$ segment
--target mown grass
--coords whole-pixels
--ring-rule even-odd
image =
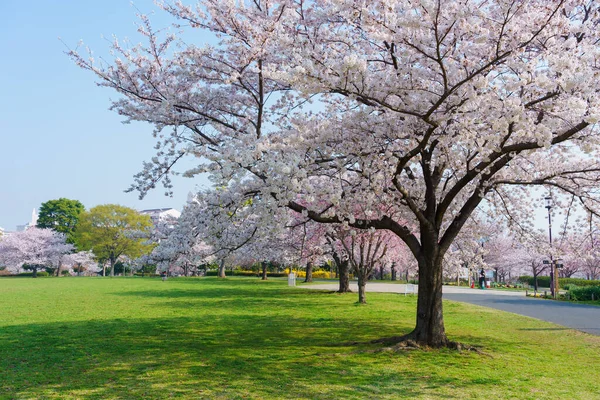
[[[600,338],[528,318],[456,302],[445,302],[446,327],[451,339],[482,347],[485,354],[439,350],[379,352],[380,346],[366,343],[377,338],[407,333],[413,326],[416,298],[389,294],[368,293],[369,305],[356,305],[356,294],[339,295],[332,293],[288,288],[283,280],[262,281],[242,278],[169,279],[166,283],[154,278],[76,278],[42,279],[0,279],[0,398],[97,399],[174,398],[205,399],[339,399],[462,398],[543,399],[548,398],[596,399],[600,390],[598,363],[600,359]]]

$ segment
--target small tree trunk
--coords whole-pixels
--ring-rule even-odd
[[[384,267],[385,267],[383,263],[380,266],[380,280],[384,280]]]
[[[110,276],[113,277],[114,277],[114,272],[115,264],[116,260],[115,259],[111,257],[110,260]]]
[[[362,274],[358,274],[358,293],[359,297],[358,302],[361,304],[366,304],[366,278],[365,276],[364,278]]]
[[[332,255],[337,268],[336,269],[338,273],[339,284],[339,288],[338,293],[347,293],[351,292],[349,285],[349,260],[342,260],[337,253],[334,252]]]
[[[221,278],[226,278],[225,269],[225,263],[224,259],[221,259],[218,271],[218,277]]]
[[[338,264],[339,276],[339,288],[338,293],[347,293],[351,292],[349,284],[349,263],[346,259],[346,261],[342,261]]]
[[[312,278],[313,264],[312,262],[308,262],[306,268],[306,272],[305,283],[308,282],[312,282],[313,280]]]
[[[32,272],[32,278],[37,278],[37,267],[33,267]]]
[[[397,280],[395,264],[394,262],[391,267],[391,279],[392,281],[396,281]]]
[[[262,275],[261,280],[267,280],[267,263],[268,262],[264,261],[262,263]]]

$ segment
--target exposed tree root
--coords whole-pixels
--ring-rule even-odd
[[[394,351],[419,350],[417,349],[426,350],[436,348],[446,348],[459,351],[458,352],[466,351],[473,352],[482,355],[490,356],[478,348],[477,347],[462,343],[453,341],[448,341],[442,345],[434,347],[420,344],[416,341],[412,333],[402,336],[396,336],[377,339],[370,342],[372,344],[383,344],[387,346],[382,348],[377,351]]]

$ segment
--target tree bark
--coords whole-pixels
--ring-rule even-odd
[[[366,304],[366,277],[364,277],[360,274],[359,273],[358,280],[358,292],[359,298],[358,302],[361,304]]]
[[[224,259],[221,259],[218,271],[218,277],[221,278],[226,278],[225,269],[225,263]]]
[[[261,280],[267,280],[267,263],[268,262],[264,261],[262,263],[262,276]]]
[[[110,259],[110,276],[113,277],[114,277],[114,272],[115,264],[116,260],[112,257]]]
[[[442,260],[443,256],[436,250],[432,254],[424,251],[425,256],[419,260],[419,276],[417,310],[416,327],[410,335],[417,343],[432,347],[441,347],[449,345],[445,330],[443,318],[442,295]]]
[[[397,280],[396,271],[395,263],[392,263],[391,270],[391,279],[392,281],[396,281]]]
[[[337,253],[334,252],[332,255],[335,263],[337,267],[339,282],[339,288],[338,293],[347,293],[351,292],[349,285],[349,271],[350,269],[348,260],[342,260]]]
[[[339,278],[339,288],[338,293],[349,293],[351,292],[349,284],[349,261],[342,261],[338,264]]]
[[[305,283],[314,281],[313,280],[312,277],[313,268],[313,264],[312,262],[308,262],[306,268],[306,272]]]

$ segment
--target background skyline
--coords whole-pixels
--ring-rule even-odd
[[[108,110],[110,99],[118,97],[113,91],[95,86],[95,75],[77,67],[65,53],[67,47],[76,48],[80,39],[98,55],[108,54],[109,41],[113,34],[122,39],[129,37],[134,44],[140,41],[136,25],[138,12],[149,14],[155,28],[167,28],[174,20],[148,0],[138,0],[133,7],[128,0],[109,0],[98,2],[61,1],[59,5],[41,0],[29,2],[0,2],[0,14],[5,17],[0,30],[0,42],[5,57],[0,66],[0,82],[3,94],[0,98],[0,161],[3,167],[0,176],[0,227],[10,231],[30,220],[31,211],[45,201],[64,197],[81,201],[87,209],[99,204],[115,203],[138,209],[172,207],[181,210],[190,191],[209,185],[206,179],[173,177],[173,197],[166,197],[160,185],[140,201],[136,192],[123,193],[133,182],[133,175],[141,170],[143,161],[149,160],[154,154],[151,125],[142,123],[122,124],[124,118]],[[194,165],[190,159],[182,165]]]

